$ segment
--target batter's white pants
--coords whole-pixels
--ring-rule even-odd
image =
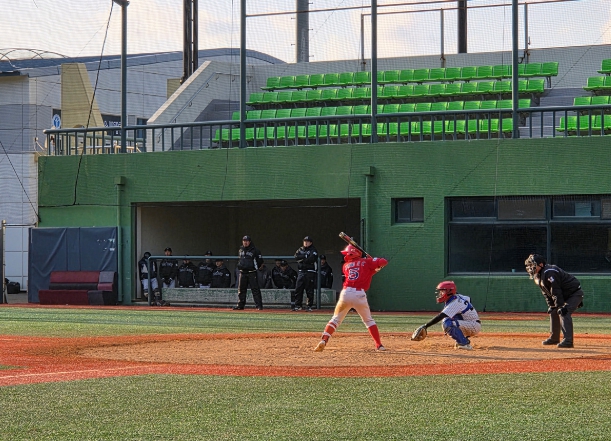
[[[376,324],[372,317],[368,303],[366,293],[364,290],[358,290],[348,287],[350,288],[344,288],[340,293],[339,299],[334,311],[334,314],[330,321],[337,329],[349,311],[354,308],[367,328],[368,328]]]

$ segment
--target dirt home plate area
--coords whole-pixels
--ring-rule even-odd
[[[52,338],[14,336],[0,336],[1,345],[0,364],[12,368],[0,370],[0,385],[10,385],[146,374],[166,374],[347,377],[433,375],[460,372],[466,374],[611,370],[611,335],[576,335],[575,349],[563,349],[541,346],[544,334],[509,334],[483,333],[471,339],[474,351],[454,350],[452,339],[440,333],[431,332],[425,341],[410,342],[410,333],[382,333],[383,342],[388,351],[377,352],[368,333],[343,333],[338,331],[323,352],[312,351],[321,337],[319,333],[264,334],[211,334],[147,335],[118,337]]]

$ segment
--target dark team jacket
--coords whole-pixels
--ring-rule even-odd
[[[138,262],[139,274],[140,280],[148,279],[148,271],[147,260],[143,258]],[[150,263],[151,269],[151,273],[150,277],[152,278],[156,278],[157,276],[157,267],[156,262],[152,260]]]
[[[259,288],[264,289],[268,289],[272,288],[272,279],[270,270],[265,266],[261,267],[263,268],[257,271],[257,279],[259,287]]]
[[[323,264],[325,265],[321,265],[320,269],[321,281],[321,287],[324,288],[332,288],[333,282],[333,276],[332,269],[328,264],[328,263]]]
[[[287,265],[287,270],[283,271],[279,268],[275,266],[271,272],[273,282],[276,287],[280,289],[294,289],[296,284],[297,273],[294,269]]]
[[[180,266],[178,270],[178,283],[179,287],[194,287],[197,279],[198,268],[191,262],[187,262]]]
[[[211,283],[211,288],[229,288],[231,285],[231,273],[224,264],[220,267],[215,267],[212,273],[211,278],[212,282]]]
[[[197,282],[198,284],[208,286],[206,285],[211,285],[213,273],[216,268],[215,264],[213,262],[209,262],[201,261],[198,268],[198,273]]]
[[[570,274],[555,265],[545,265],[539,273],[540,277],[538,281],[538,285],[549,307],[561,307],[565,304],[567,299],[581,289],[579,280]]]
[[[238,253],[239,259],[237,266],[240,272],[254,272],[262,265],[264,261],[262,257],[261,252],[256,248],[252,242],[248,247],[241,246]]]
[[[176,260],[170,259],[163,259],[159,265],[159,275],[162,281],[168,282],[172,279],[175,279],[178,273],[178,264]]]
[[[301,247],[297,250],[295,254],[295,258],[298,262],[298,270],[304,272],[316,272],[316,265],[318,254],[316,248],[312,245],[308,247]]]

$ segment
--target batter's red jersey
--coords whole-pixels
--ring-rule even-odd
[[[368,290],[370,286],[371,280],[375,273],[388,264],[388,262],[385,258],[359,258],[344,264],[342,270],[345,277],[343,286],[344,288],[351,287],[360,290]]]

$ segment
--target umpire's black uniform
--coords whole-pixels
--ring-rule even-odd
[[[303,238],[304,245],[297,250],[295,254],[295,258],[298,263],[298,275],[295,288],[291,300],[291,306],[293,310],[300,310],[303,306],[303,292],[306,291],[307,298],[306,307],[310,310],[313,306],[316,277],[318,254],[316,248],[312,245],[313,241],[309,235]]]
[[[244,236],[242,240],[243,245],[239,250],[239,259],[237,267],[239,270],[238,291],[238,304],[232,309],[237,310],[243,310],[246,302],[246,296],[248,287],[250,286],[256,309],[261,310],[263,309],[262,297],[257,278],[257,269],[260,268],[264,261],[260,251],[254,245],[251,240],[250,236]]]

